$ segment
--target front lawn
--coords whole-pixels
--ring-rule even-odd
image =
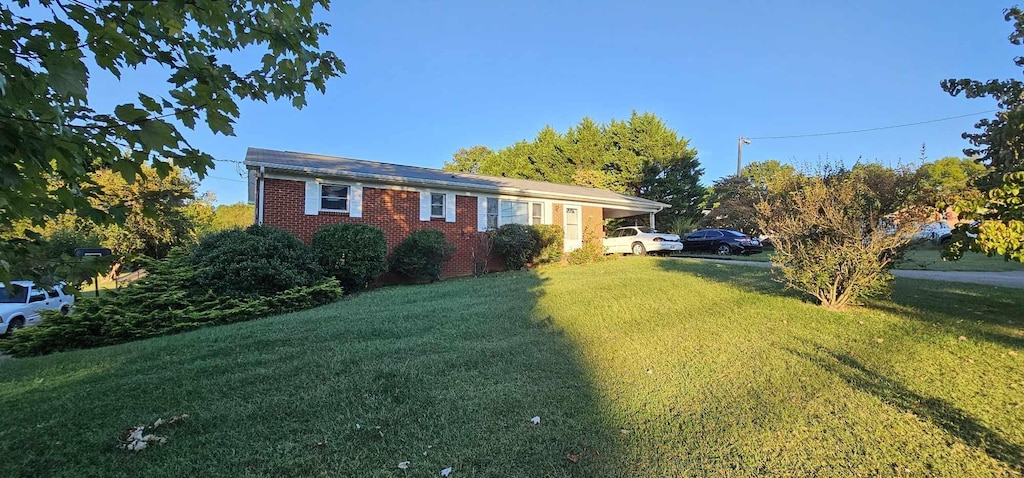
[[[903,258],[894,264],[894,269],[913,270],[998,272],[1024,270],[1024,264],[1013,261],[1007,261],[1001,257],[991,257],[975,252],[966,252],[961,259],[955,261],[943,260],[940,249],[932,246],[915,246],[905,252]],[[683,257],[764,262],[770,262],[774,249],[767,249],[763,254],[720,256],[713,254],[699,254],[682,252],[676,255]]]
[[[1024,264],[1014,261],[1007,261],[1000,256],[996,257],[991,257],[975,252],[966,252],[961,259],[954,261],[947,261],[942,259],[941,250],[933,247],[920,247],[906,251],[902,260],[896,264],[896,269],[915,270],[956,271],[973,271],[994,272],[1024,270]]]
[[[841,314],[822,311],[772,283],[766,270],[685,260],[630,257],[589,266],[548,269],[377,290],[309,311],[98,349],[0,362],[0,474],[15,476],[433,476],[452,466],[452,476],[812,476],[1019,476],[1024,469],[1024,310],[1021,291],[941,282],[898,280],[893,299]],[[170,443],[134,453],[116,448],[125,428],[184,413],[187,420],[158,430]]]

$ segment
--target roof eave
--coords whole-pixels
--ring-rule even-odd
[[[590,196],[550,192],[499,186],[490,186],[450,181],[443,181],[423,179],[412,179],[400,176],[366,173],[344,172],[258,161],[246,160],[244,165],[255,167],[264,167],[270,170],[276,170],[288,172],[298,172],[313,175],[323,175],[348,179],[373,181],[411,186],[429,187],[438,186],[476,192],[515,194],[555,199],[584,200],[614,207],[618,206],[627,207],[647,212],[655,212],[672,207],[667,204],[640,198],[633,200],[613,200]]]

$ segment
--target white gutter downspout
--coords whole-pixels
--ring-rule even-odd
[[[663,207],[658,209],[658,211],[654,212],[650,212],[649,215],[650,226],[652,229],[656,229],[655,222],[655,217],[656,213],[660,212],[665,209]]]
[[[257,214],[258,212],[257,224],[262,226],[264,221],[264,203],[265,177],[265,167],[260,165],[258,180],[259,188]]]

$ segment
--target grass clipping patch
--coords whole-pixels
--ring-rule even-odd
[[[162,445],[168,442],[167,436],[158,436],[151,433],[145,433],[148,431],[152,432],[165,425],[172,425],[188,418],[189,414],[182,414],[173,416],[166,420],[162,418],[158,419],[151,425],[140,425],[128,428],[125,432],[125,436],[122,440],[118,448],[130,451],[139,451],[146,448],[151,444],[157,444]]]
[[[194,279],[195,271],[186,254],[178,252],[163,260],[153,261],[147,265],[149,275],[120,290],[112,291],[100,297],[80,300],[72,314],[44,313],[45,318],[41,325],[18,330],[0,344],[0,350],[17,357],[46,354],[59,351],[108,345],[195,329],[203,326],[225,324],[314,307],[334,301],[341,297],[342,289],[335,279],[329,278],[308,287],[294,287],[269,296],[227,296],[197,287]]]

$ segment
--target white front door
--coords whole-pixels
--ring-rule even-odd
[[[564,211],[564,229],[565,233],[564,244],[565,251],[568,252],[578,249],[582,246],[582,220],[581,207],[577,206],[565,206]]]

